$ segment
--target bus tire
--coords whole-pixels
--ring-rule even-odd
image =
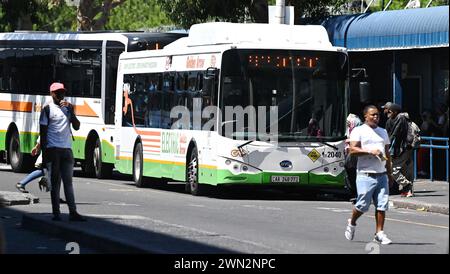
[[[133,179],[135,183],[136,186],[140,188],[145,186],[145,182],[143,174],[143,153],[142,142],[141,144],[140,142],[136,144],[133,154]]]
[[[82,165],[82,170],[88,178],[89,177],[94,177],[96,174],[95,166],[94,162],[95,144],[94,140],[93,140],[89,138],[87,142],[86,143],[85,155],[85,159]]]
[[[94,166],[95,174],[98,179],[110,178],[112,175],[113,165],[111,164],[102,162],[102,154],[101,143],[99,138],[97,138],[93,152],[93,162]]]
[[[8,155],[10,164],[13,171],[14,172],[18,173],[19,172],[26,172],[31,170],[32,168],[32,159],[31,155],[20,152],[20,140],[18,132],[14,130],[11,135],[9,140],[8,151]]]
[[[199,178],[198,171],[199,173],[198,154],[197,149],[195,146],[191,151],[186,169],[186,191],[191,194],[195,196],[199,196],[204,194],[204,186],[202,186],[199,182]]]

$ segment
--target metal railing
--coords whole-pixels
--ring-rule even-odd
[[[429,148],[429,165],[430,175],[429,179],[432,181],[434,180],[433,173],[434,175],[433,168],[433,149],[445,149],[446,151],[446,180],[448,183],[449,177],[449,138],[441,137],[435,137],[421,136],[421,140],[428,142],[426,143],[422,143],[421,142],[419,150],[421,148]],[[417,179],[417,149],[415,149],[414,152],[414,179]],[[440,142],[440,144],[434,144],[433,141]],[[445,145],[441,144],[445,141]]]

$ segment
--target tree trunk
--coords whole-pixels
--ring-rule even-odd
[[[124,0],[104,0],[101,4],[97,5],[95,4],[95,0],[81,0],[77,10],[77,30],[82,31],[103,30],[108,20],[111,10],[126,1]],[[100,14],[97,20],[93,18]]]
[[[77,9],[77,30],[80,31],[92,31],[93,19],[95,15],[96,14],[93,14],[94,10],[97,10],[93,7],[94,3],[94,0],[81,0]]]

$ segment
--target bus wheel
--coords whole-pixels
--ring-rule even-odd
[[[203,188],[204,187],[199,184],[198,173],[198,157],[197,148],[194,147],[190,155],[186,173],[187,182],[186,183],[186,189],[188,193],[190,193],[195,196],[198,196],[203,194]]]
[[[143,153],[142,144],[138,143],[135,148],[134,150],[133,157],[133,178],[136,186],[139,187],[144,187],[143,166]]]
[[[95,174],[98,179],[109,178],[113,175],[112,174],[113,165],[108,163],[103,163],[102,160],[102,155],[101,144],[100,139],[97,139],[96,142],[93,152],[93,165],[94,163]]]
[[[14,131],[11,136],[10,139],[8,150],[8,155],[12,169],[15,172],[25,172],[29,170],[31,170],[31,163],[32,157],[26,154],[20,152],[20,140],[19,135],[17,131]]]
[[[89,177],[94,177],[96,174],[96,169],[94,161],[95,161],[95,144],[93,139],[90,139],[86,142],[85,159],[82,165],[82,170],[88,178]]]

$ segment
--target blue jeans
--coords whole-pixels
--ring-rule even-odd
[[[40,177],[44,176],[44,173],[42,169],[37,169],[39,170],[36,170],[27,175],[24,179],[22,179],[19,183],[24,187],[29,183],[34,180]]]
[[[47,154],[48,160],[46,165],[48,170],[51,184],[51,193],[52,211],[54,215],[60,215],[60,194],[61,178],[64,186],[64,192],[69,209],[69,213],[76,213],[76,207],[73,186],[72,181],[74,160],[72,150],[64,148],[47,148]]]
[[[356,183],[358,196],[355,206],[356,209],[361,212],[367,212],[373,199],[374,205],[378,211],[387,211],[389,204],[389,187],[388,178],[385,173],[374,175],[369,175],[361,173],[357,173]]]

